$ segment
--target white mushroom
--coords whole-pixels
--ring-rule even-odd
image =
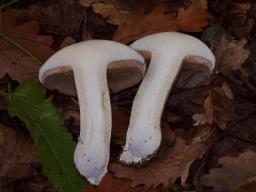
[[[188,58],[206,65],[212,70],[215,64],[215,57],[207,46],[202,42],[194,37],[185,34],[174,32],[165,32],[147,36],[136,41],[130,45],[134,49],[142,51],[147,51],[151,53],[151,59],[148,70],[140,86],[133,103],[130,121],[126,139],[126,144],[120,158],[121,161],[127,164],[138,163],[144,160],[148,160],[156,152],[160,145],[161,141],[161,130],[160,125],[161,117],[165,102],[173,84],[181,68],[183,60]]]
[[[71,79],[65,80],[65,74],[71,70],[73,71],[80,109],[80,134],[79,141],[75,150],[74,159],[76,166],[81,175],[85,176],[92,184],[98,184],[107,171],[107,167],[109,159],[111,130],[112,125],[111,112],[109,93],[107,82],[107,68],[110,63],[119,60],[136,60],[135,65],[131,67],[137,68],[142,74],[145,71],[144,58],[134,50],[127,46],[116,42],[104,40],[89,40],[89,41],[78,43],[67,47],[54,54],[41,68],[39,74],[40,81],[49,85],[56,84],[50,88],[59,90],[63,89],[62,92],[74,95],[74,89],[69,89],[65,88]],[[112,72],[117,75],[118,68],[114,65]],[[129,82],[126,86],[130,86],[136,82]],[[60,80],[57,82],[52,82],[56,80]],[[117,90],[121,89],[117,86]],[[53,77],[57,74],[58,77]]]

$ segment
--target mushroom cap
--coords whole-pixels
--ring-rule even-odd
[[[159,58],[160,56],[162,61],[166,58],[167,62],[171,55],[167,53],[177,52],[181,55],[177,55],[177,57],[181,56],[185,60],[192,62],[205,63],[209,68],[211,72],[215,66],[215,57],[209,49],[203,42],[196,38],[192,36],[185,34],[177,32],[161,32],[163,33],[158,33],[146,36],[136,41],[129,46],[134,49],[140,51],[149,52],[151,55],[156,53],[155,57]]]
[[[39,74],[39,79],[48,89],[53,90],[57,90],[62,93],[72,96],[76,96],[77,94],[74,78],[73,72],[73,68],[77,63],[81,63],[85,65],[95,65],[95,60],[105,60],[103,68],[107,66],[107,73],[108,85],[111,92],[114,93],[118,92],[133,86],[140,82],[144,75],[146,70],[146,66],[144,62],[144,58],[137,52],[122,44],[117,42],[105,40],[89,40],[83,42],[77,43],[64,48],[59,51],[49,58],[45,63],[40,69]]]

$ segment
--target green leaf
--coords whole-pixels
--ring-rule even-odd
[[[64,126],[64,123],[58,114],[54,105],[50,102],[44,99],[44,92],[40,84],[34,81],[26,80],[21,83],[15,91],[8,94],[9,107],[9,116],[17,116],[20,120],[24,121],[37,148],[40,162],[41,163],[44,175],[47,176],[50,181],[58,192],[80,192],[85,188],[85,183],[78,174],[74,166],[73,157],[75,145],[70,134]]]

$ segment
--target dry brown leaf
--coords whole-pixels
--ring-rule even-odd
[[[95,3],[91,5],[93,6],[92,7],[94,12],[103,16],[103,18],[106,18],[106,21],[114,25],[119,25],[128,17],[129,13],[129,11],[124,10],[120,10],[116,8],[113,4],[103,3]]]
[[[240,14],[246,14],[248,10],[249,11],[251,9],[252,3],[250,2],[240,2],[242,3],[236,2],[230,2],[231,8],[232,15],[233,14],[237,14],[235,13]]]
[[[3,12],[2,17],[1,30],[5,33],[12,38],[16,40],[23,46],[30,51],[32,51],[35,55],[40,57],[46,59],[54,52],[49,48],[51,41],[52,43],[52,38],[45,36],[39,36],[36,34],[39,28],[37,22],[29,22],[24,24],[20,26],[15,26],[16,20],[16,11],[8,11],[4,13]],[[20,82],[25,79],[37,79],[39,67],[40,67],[38,63],[36,63],[33,59],[18,48],[10,44],[6,41],[4,39],[0,39],[0,66],[2,70],[0,72],[0,77],[4,76],[7,72],[11,77],[11,78]]]
[[[66,37],[63,41],[61,45],[60,44],[60,49],[64,48],[65,47],[73,44],[76,43],[75,39],[74,39],[70,37]]]
[[[242,39],[241,41],[230,40],[226,35],[224,35],[221,40],[220,44],[217,47],[215,54],[217,62],[217,63],[221,64],[221,69],[220,67],[221,72],[225,73],[225,74],[229,73],[233,70],[238,70],[242,68],[242,64],[246,61],[249,56],[251,51],[245,48],[247,41],[246,39]]]
[[[2,77],[6,74],[8,73],[12,79],[13,79],[20,82],[25,79],[38,79],[38,71],[40,66],[30,57],[14,46],[8,43],[2,39],[0,39],[0,77]]]
[[[219,159],[219,164],[222,166],[219,168],[211,169],[209,174],[205,174],[201,179],[201,184],[208,186],[213,187],[215,191],[234,191],[248,183],[252,182],[252,178],[254,182],[255,181],[256,171],[256,153],[251,151],[248,151],[237,157],[235,157],[225,156]]]
[[[22,134],[17,132],[13,129],[6,126],[0,123],[0,184],[3,185],[13,182],[19,179],[24,179],[33,175],[37,174],[36,170],[34,169],[33,164],[38,162],[35,148],[31,140],[26,136]]]
[[[222,86],[223,87],[218,87],[211,90],[207,98],[205,99],[204,106],[205,111],[207,118],[208,123],[211,124],[214,122],[222,129],[226,129],[228,123],[232,120],[234,103],[233,99],[233,95],[232,92],[227,83],[224,82]]]
[[[82,6],[88,7],[96,0],[79,0],[79,4],[83,5]]]
[[[114,176],[121,178],[126,178],[132,180],[132,186],[136,186],[141,184],[145,185],[146,188],[151,187],[156,187],[162,184],[164,187],[168,186],[176,181],[179,177],[183,176],[183,183],[186,179],[186,175],[188,175],[189,168],[192,163],[195,159],[199,158],[203,155],[207,148],[202,144],[198,143],[194,143],[190,145],[186,145],[185,141],[181,138],[176,138],[176,142],[174,147],[171,147],[166,144],[161,150],[155,159],[147,164],[140,168],[127,167],[120,164],[112,164],[109,169],[114,172]]]
[[[112,141],[119,144],[124,144],[125,140],[123,140],[125,137],[127,130],[129,122],[129,117],[130,117],[129,113],[114,105],[112,105],[112,130],[111,134],[112,138]]]
[[[112,142],[116,143],[117,144],[125,144],[125,138],[124,140],[127,130],[129,121],[129,117],[130,117],[129,113],[120,108],[115,105],[111,105],[112,113],[112,127],[111,138]],[[66,122],[71,121],[72,123],[71,125],[74,127],[79,127],[80,123],[79,106],[77,102],[78,101],[63,101],[66,103],[58,103],[57,106],[58,111],[62,117],[65,121]],[[60,100],[62,99],[58,98],[56,98]]]
[[[46,36],[38,35],[39,26],[37,22],[34,21],[28,22],[18,26],[16,24],[16,12],[15,10],[11,10],[5,12],[1,14],[2,19],[1,24],[1,31],[3,32],[12,38],[13,38],[24,47],[41,59],[44,60],[48,59],[54,52],[50,47],[53,41],[51,36]]]
[[[256,176],[252,177],[250,177],[246,180],[245,184],[241,185],[235,192],[255,192],[256,186]]]
[[[200,126],[202,127],[198,127],[196,130],[196,134],[195,132],[193,139],[192,140],[193,144],[195,142],[205,142],[209,141],[210,138],[213,138],[214,130],[215,130],[214,127],[210,126]]]
[[[177,18],[171,17],[166,15],[166,11],[167,13],[169,8],[165,3],[154,8],[152,12],[147,15],[144,14],[143,8],[139,8],[132,14],[127,19],[127,20],[120,25],[114,34],[113,40],[118,41],[123,43],[127,43],[135,40],[146,35],[159,32],[170,31],[177,31],[177,30],[189,32],[197,32],[202,31],[203,27],[207,26],[208,23],[206,18],[207,14],[207,10],[196,6],[192,4],[187,9],[181,8],[178,10],[178,14]]]
[[[192,5],[187,8],[188,9],[181,8],[179,9],[178,14],[177,21],[178,29],[179,31],[190,32],[199,32],[203,30],[203,28],[207,26],[208,25],[207,16],[207,10],[196,6]]]
[[[130,17],[128,17],[126,21],[120,25],[116,31],[113,36],[113,40],[118,41],[123,43],[127,43],[137,39],[146,35],[158,32],[169,31],[176,31],[177,29],[176,22],[175,20],[171,20],[167,17],[165,16],[166,6],[162,5],[161,5],[157,7],[149,14],[144,16],[144,9],[141,7],[136,10],[135,11]]]
[[[206,0],[191,0],[192,4],[195,6],[200,7],[204,9],[207,9],[208,7],[208,1]]]
[[[91,186],[92,185],[87,186],[85,192],[160,192],[160,190],[156,189],[149,189],[145,190],[143,186],[133,188],[132,186],[131,188],[131,182],[128,180],[123,179],[119,179],[113,178],[111,174],[108,174],[104,176],[99,186],[95,187]]]
[[[196,122],[194,122],[193,126],[198,126],[205,125],[207,122],[207,117],[205,113],[196,113],[198,114],[194,114],[192,117],[192,119]]]

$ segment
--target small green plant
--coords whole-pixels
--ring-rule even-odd
[[[9,116],[13,117],[16,116],[22,121],[23,121],[28,129],[37,149],[40,162],[42,166],[43,174],[48,177],[49,180],[58,192],[81,192],[85,186],[85,182],[78,174],[74,165],[73,157],[75,145],[70,134],[64,126],[64,123],[62,119],[58,114],[54,105],[49,101],[44,98],[44,91],[41,85],[37,81],[25,80],[16,89],[16,90],[7,94]]]

